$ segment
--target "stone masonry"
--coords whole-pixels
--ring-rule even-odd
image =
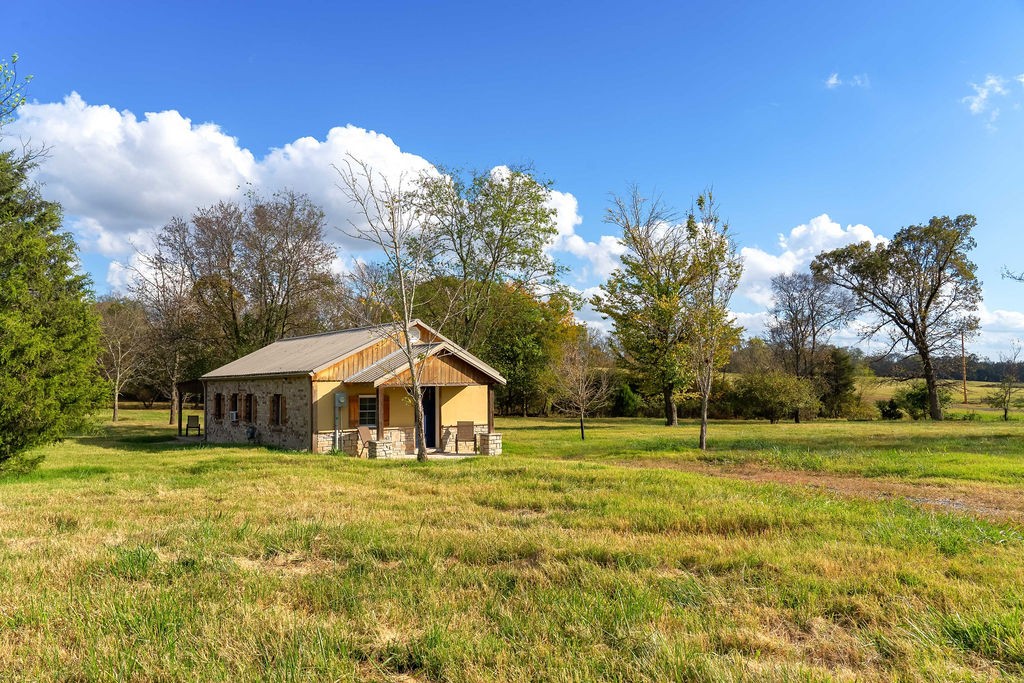
[[[481,455],[501,455],[502,451],[502,435],[499,433],[490,433],[478,436],[479,449]]]
[[[213,443],[247,443],[250,427],[256,428],[253,442],[293,450],[310,450],[310,427],[311,411],[310,384],[308,376],[279,378],[267,378],[213,379],[207,380],[205,389],[206,423],[204,427],[207,441]],[[281,394],[285,400],[285,414],[282,425],[270,425],[271,411],[271,397],[275,394]],[[243,419],[244,397],[250,393],[254,398],[255,419]],[[238,407],[239,419],[231,421],[228,414],[231,409],[231,396],[238,393]],[[215,416],[215,398],[217,393],[223,394],[223,415],[219,420]]]

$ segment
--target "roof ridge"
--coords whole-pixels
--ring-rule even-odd
[[[317,337],[352,332],[356,332],[369,330],[386,327],[390,324],[382,322],[381,324],[361,326],[361,327],[346,328],[303,335],[299,335],[291,337],[283,337],[279,338],[272,343]]]

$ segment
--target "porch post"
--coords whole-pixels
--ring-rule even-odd
[[[376,389],[376,412],[377,434],[377,440],[383,440],[384,433],[383,416],[382,411],[383,407],[382,396],[382,387],[378,386]]]
[[[493,385],[488,385],[488,434],[494,433],[494,390]]]

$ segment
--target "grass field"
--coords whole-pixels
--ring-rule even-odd
[[[944,383],[953,401],[947,410],[955,413],[975,412],[982,416],[996,419],[1002,417],[1002,412],[985,404],[983,399],[998,388],[998,383],[973,381],[967,382],[967,401],[964,403],[963,384],[957,380]],[[906,382],[884,378],[859,378],[858,389],[866,403],[873,404],[877,400],[889,400]],[[1018,418],[1024,414],[1020,409],[1011,409],[1011,415]]]
[[[571,420],[502,420],[507,455],[421,464],[175,443],[160,411],[126,411],[123,423],[46,449],[44,464],[31,475],[0,480],[0,680],[512,680],[848,680],[962,681],[1024,678],[1024,422],[712,424],[710,453],[693,450],[697,428],[689,424],[671,430],[647,420],[595,420],[583,445]]]

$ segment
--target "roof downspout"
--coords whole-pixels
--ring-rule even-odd
[[[314,372],[309,372],[310,403],[310,453],[317,454],[318,436],[316,421],[316,398],[314,392]]]

